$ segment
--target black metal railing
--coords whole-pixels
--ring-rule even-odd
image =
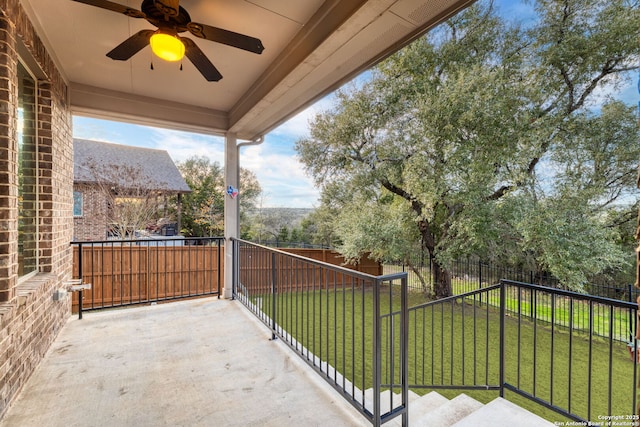
[[[406,274],[402,273],[376,277],[338,266],[317,261],[241,240],[233,240],[234,264],[233,295],[271,329],[273,338],[279,338],[291,348],[376,427],[396,417],[402,417],[403,425],[408,423],[407,353],[407,291]],[[401,313],[392,324],[388,315],[396,311]],[[383,378],[387,379],[388,387],[383,387]]]
[[[83,292],[82,306],[74,299],[73,308],[90,310],[148,303],[201,296],[220,295],[224,237],[173,238],[122,240],[92,241],[80,241],[72,242],[74,260],[73,265],[73,277],[91,285],[91,289]]]
[[[571,419],[601,425],[621,414],[636,414],[637,355],[634,351],[629,358],[629,346],[616,340],[616,313],[627,312],[629,318],[637,318],[637,304],[512,281],[502,281],[501,328],[505,340],[502,361],[503,388]],[[629,325],[628,336],[636,337],[635,325]],[[632,338],[630,344],[633,349],[637,348],[637,340]]]
[[[409,349],[410,365],[409,384],[411,388],[485,390],[500,390],[500,338],[499,309],[487,304],[488,300],[501,300],[499,284],[481,290],[418,305],[409,309]]]
[[[463,295],[478,290],[489,289],[504,279],[525,283],[537,284],[547,288],[558,289],[559,284],[554,277],[536,275],[531,271],[506,268],[477,261],[473,262],[467,260],[454,262],[450,265],[452,277],[452,287],[453,295]],[[632,302],[636,301],[639,290],[631,284],[620,286],[610,286],[594,284],[586,285],[587,295],[620,301]],[[621,342],[628,342],[630,338],[629,331],[634,326],[635,318],[631,316],[628,310],[619,306],[615,306],[612,318],[613,338]],[[594,334],[605,338],[609,336],[609,322],[598,321],[594,326]],[[608,318],[607,308],[597,303],[594,307],[597,319]],[[416,274],[409,273],[409,290],[421,289]],[[500,298],[496,294],[485,298],[487,302],[498,308],[500,303]],[[587,328],[586,318],[582,317],[575,320],[574,328]],[[537,315],[538,320],[551,321],[549,312],[540,311]],[[430,267],[424,266],[425,271],[421,273],[431,280],[429,275]],[[398,270],[398,266],[392,267],[386,266],[385,272]],[[538,301],[538,305],[549,304],[549,301]],[[560,300],[559,304],[564,304]],[[511,310],[507,306],[507,311]],[[403,265],[402,270],[406,269]]]
[[[513,267],[487,262],[472,257],[449,262],[446,266],[452,277],[452,293],[457,295],[476,290],[499,283],[501,279],[511,280],[548,287],[568,290],[552,275],[548,273]],[[384,269],[385,273],[401,271],[408,271],[408,281],[409,290],[427,291],[433,284],[433,257],[427,256],[413,262],[412,267],[402,263],[385,264]],[[627,283],[614,285],[602,283],[586,283],[583,290],[590,295],[631,302],[635,301],[640,295],[640,289],[634,287],[632,283]],[[418,274],[425,282],[420,281]]]
[[[627,312],[632,319],[638,314],[636,304],[518,282],[502,280],[499,284],[475,291],[409,308],[409,387],[413,389],[481,391],[491,390],[554,421],[561,417],[591,425],[603,425],[614,416],[636,413],[636,392],[638,355],[634,350],[639,342],[620,343],[615,336],[616,312]],[[636,333],[634,324],[628,332],[633,337]]]

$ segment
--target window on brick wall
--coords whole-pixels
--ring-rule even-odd
[[[82,217],[83,215],[83,193],[80,191],[74,191],[73,194],[73,202],[74,200],[73,209],[73,213],[74,217]]]
[[[38,184],[37,180],[38,162],[36,125],[36,82],[23,65],[18,63],[18,95],[19,100],[17,116],[18,142],[18,210],[19,214],[18,231],[19,238],[18,243],[19,276],[24,276],[37,271],[38,265],[38,217],[38,199],[37,194]]]

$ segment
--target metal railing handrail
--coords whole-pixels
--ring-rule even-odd
[[[589,365],[587,374],[588,378],[587,395],[587,417],[581,416],[571,412],[570,395],[568,408],[564,408],[553,403],[553,388],[549,400],[539,397],[536,393],[535,384],[532,392],[519,387],[519,377],[516,384],[511,384],[505,380],[504,371],[505,367],[504,356],[504,348],[501,349],[501,396],[506,389],[559,414],[579,422],[585,422],[591,425],[599,425],[602,421],[592,419],[592,368],[594,353],[593,336],[603,337],[594,333],[594,305],[608,306],[610,315],[612,315],[614,307],[627,309],[637,317],[638,304],[619,300],[596,296],[509,280],[501,280],[501,340],[504,341],[505,331],[505,300],[506,287],[513,287],[530,290],[533,294],[538,292],[550,294],[554,299],[556,295],[568,298],[571,303],[571,313],[577,300],[588,303],[589,324],[588,333],[589,337],[588,354]],[[636,410],[637,385],[638,341],[635,337],[638,331],[633,332],[637,325],[633,324],[630,331],[632,338],[632,344],[635,350],[631,352],[633,373],[631,377],[632,391],[632,406],[630,414]],[[611,391],[613,386],[612,369],[613,345],[614,339],[612,326],[608,334],[608,386],[609,390],[608,403],[608,414],[611,415],[612,399]],[[551,350],[553,354],[553,338],[555,323],[552,309],[551,332],[552,337]],[[573,332],[572,327],[573,318],[570,324],[570,337]],[[570,367],[573,358],[569,358]],[[569,385],[569,396],[572,391]],[[609,323],[614,322],[610,317]]]
[[[273,338],[280,338],[351,404],[376,427],[396,417],[401,417],[403,426],[408,425],[407,341],[408,307],[406,273],[398,273],[376,276],[239,239],[233,238],[233,295],[271,329]],[[390,332],[393,343],[389,343],[389,337],[383,337],[381,309],[383,284],[389,284],[393,281],[401,281],[400,303],[402,316],[399,337]],[[381,402],[383,359],[383,338],[388,346],[393,347],[398,339],[400,366],[392,371],[391,376],[400,380],[401,403],[394,406],[392,396],[388,407],[383,408]],[[355,288],[364,293],[365,289],[373,289],[373,313],[364,311],[364,298],[362,302],[362,319],[371,315],[373,328],[361,324],[362,335],[356,335],[356,324],[359,320],[353,312],[348,320],[338,318],[338,296],[330,303],[329,289],[344,296],[339,302],[344,308],[350,295],[350,304],[355,304]],[[355,346],[361,346],[363,359],[356,363],[365,367],[365,334],[373,334],[371,351],[372,399],[365,397],[365,390],[356,387],[355,368]],[[316,336],[316,320],[313,319],[312,334],[299,328],[298,310],[304,311],[306,319],[319,317],[319,329]],[[345,365],[345,354],[338,354],[336,342],[340,338],[343,347],[349,339],[353,353],[351,368]],[[349,323],[354,327],[348,338],[346,332],[338,333],[338,323]],[[385,302],[392,308],[393,286],[386,286],[390,294]],[[347,379],[348,372],[340,372],[339,368],[350,370],[353,377],[352,381]],[[335,318],[329,318],[331,305]],[[245,247],[245,257],[240,256]],[[366,406],[369,400],[374,406]],[[320,346],[316,350],[317,339]],[[332,359],[335,366],[329,365]],[[390,358],[395,359],[395,352]],[[293,312],[295,306],[295,320]]]
[[[156,236],[152,238],[147,238],[117,239],[89,240],[71,240],[70,245],[104,244],[127,243],[142,243],[165,242],[195,241],[220,241],[224,242],[226,238],[219,236],[186,237],[184,236]]]
[[[514,285],[522,288],[541,291],[567,297],[611,305],[617,307],[628,309],[637,309],[639,305],[635,302],[632,302],[583,293],[556,288],[554,288],[512,280],[503,279],[499,282],[509,285]],[[492,289],[487,287],[483,289]],[[494,286],[500,286],[500,284]]]
[[[500,289],[500,284],[496,284],[494,285],[486,286],[484,288],[455,295],[435,300],[425,302],[417,305],[410,308],[412,310],[435,305],[449,302],[473,296],[482,294],[492,290]]]

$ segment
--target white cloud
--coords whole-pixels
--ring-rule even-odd
[[[302,165],[293,153],[278,153],[270,150],[266,142],[265,145],[251,146],[242,149],[240,158],[241,166],[255,173],[262,187],[265,197],[263,202],[265,207],[313,207],[320,195],[311,178],[307,176]]]
[[[256,174],[258,180],[263,190],[263,206],[268,207],[311,207],[316,204],[319,194],[311,178],[307,176],[293,149],[293,145],[298,136],[301,129],[299,123],[304,114],[300,114],[297,122],[281,129],[275,142],[272,135],[267,135],[266,140],[262,145],[241,147],[240,165]],[[224,165],[224,138],[163,129],[152,128],[149,134],[154,148],[166,150],[174,161],[179,162],[195,155],[203,156]]]
[[[330,109],[334,101],[333,95],[329,95],[299,113],[267,135],[264,144],[242,148],[240,159],[241,166],[255,173],[262,187],[264,196],[263,205],[267,207],[302,207],[309,208],[317,205],[320,193],[319,189],[315,185],[311,177],[307,175],[294,150],[294,144],[298,139],[309,135],[309,125],[316,114]]]
[[[157,128],[152,128],[151,137],[154,143],[154,148],[166,150],[175,162],[180,162],[194,156],[203,156],[224,165],[224,138],[191,133]]]
[[[319,194],[312,181],[305,173],[302,165],[293,151],[293,144],[299,135],[301,118],[308,112],[297,117],[297,123],[289,124],[279,132],[278,142],[274,142],[271,135],[267,135],[266,140],[262,145],[241,147],[240,165],[256,174],[258,180],[263,190],[263,206],[268,207],[312,207],[318,198]],[[175,162],[179,162],[196,155],[203,156],[224,165],[224,138],[163,129],[153,129],[150,133],[154,148],[166,150]]]

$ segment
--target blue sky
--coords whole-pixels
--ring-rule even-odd
[[[315,114],[331,107],[332,97],[328,96],[300,113],[265,136],[265,140],[262,145],[243,147],[241,153],[241,167],[248,169],[255,173],[263,189],[262,207],[291,207],[310,208],[318,205],[319,191],[298,160],[294,148],[295,141],[308,134],[308,124]],[[192,156],[200,154],[224,165],[224,139],[220,137],[163,129],[75,116],[74,121],[74,137],[166,150],[175,162],[183,161]],[[517,16],[522,23],[532,19],[533,13],[530,1],[496,0],[496,4],[505,16]],[[628,81],[620,88],[616,97],[629,105],[637,104],[639,96],[634,82]],[[598,97],[603,101],[607,93],[600,93]]]

